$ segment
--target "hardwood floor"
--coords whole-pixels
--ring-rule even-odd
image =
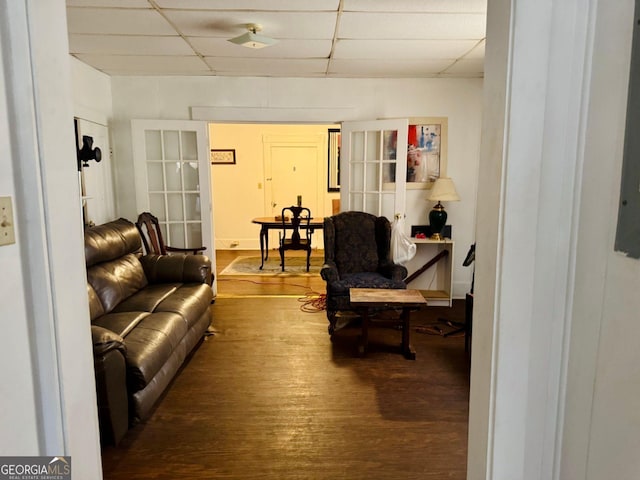
[[[413,314],[411,340],[418,357],[413,362],[400,355],[400,331],[386,328],[371,328],[369,339],[370,350],[365,358],[356,357],[357,324],[336,331],[332,340],[327,333],[326,314],[304,312],[293,288],[285,281],[272,296],[259,296],[251,292],[243,299],[228,283],[219,287],[228,291],[211,306],[217,334],[206,339],[195,351],[146,422],[133,428],[118,447],[103,449],[104,480],[167,479],[465,479],[466,467],[469,370],[463,338],[426,334],[440,316],[461,321],[464,309],[461,300],[452,308],[429,308]]]
[[[222,298],[226,297],[258,295],[262,296],[281,295],[303,295],[307,293],[325,293],[325,283],[319,276],[301,276],[291,277],[261,276],[221,276],[219,273],[238,256],[259,256],[259,252],[247,250],[219,250],[216,258],[218,277],[218,295]],[[289,251],[286,256],[305,256],[306,252]],[[323,258],[325,253],[321,250],[314,250],[311,256]],[[269,256],[278,255],[277,250],[270,252]]]

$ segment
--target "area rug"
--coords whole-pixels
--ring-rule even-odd
[[[273,276],[309,276],[318,275],[323,263],[323,258],[319,257],[311,257],[309,273],[306,270],[306,258],[297,256],[289,257],[285,257],[285,270],[283,273],[280,264],[280,259],[277,254],[275,256],[271,255],[264,265],[263,270],[260,269],[261,260],[259,256],[240,256],[219,273],[222,275],[250,275]]]

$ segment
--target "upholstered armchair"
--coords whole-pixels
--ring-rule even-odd
[[[403,289],[407,287],[403,280],[407,275],[407,270],[404,266],[393,263],[390,252],[391,226],[388,219],[363,212],[348,211],[324,219],[324,241],[325,261],[320,274],[327,284],[326,306],[329,323],[329,334],[334,334],[338,311],[350,310],[349,288],[374,288]]]

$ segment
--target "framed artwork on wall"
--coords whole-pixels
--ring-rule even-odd
[[[409,119],[407,158],[407,174],[406,185],[407,189],[430,189],[436,179],[442,176],[446,176],[447,162],[448,121],[446,117],[416,117]]]
[[[236,164],[235,149],[211,149],[210,160],[212,165],[221,164]]]

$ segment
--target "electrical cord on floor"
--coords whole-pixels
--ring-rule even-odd
[[[326,294],[315,292],[312,291],[306,294],[305,296],[297,300],[302,303],[300,310],[306,313],[317,313],[326,310]]]
[[[298,301],[303,303],[300,307],[301,311],[308,313],[317,313],[326,310],[326,294],[313,291],[310,286],[286,282],[269,282],[240,279],[220,279],[219,277],[218,281],[224,281],[245,282],[257,285],[267,285],[282,286],[299,287],[309,291],[304,296],[299,298]]]
[[[311,290],[310,286],[292,283],[284,282],[270,282],[250,280],[245,279],[231,278],[218,278],[218,282],[228,281],[231,282],[245,282],[257,285],[262,285],[285,286],[291,286],[303,288],[307,290]]]

